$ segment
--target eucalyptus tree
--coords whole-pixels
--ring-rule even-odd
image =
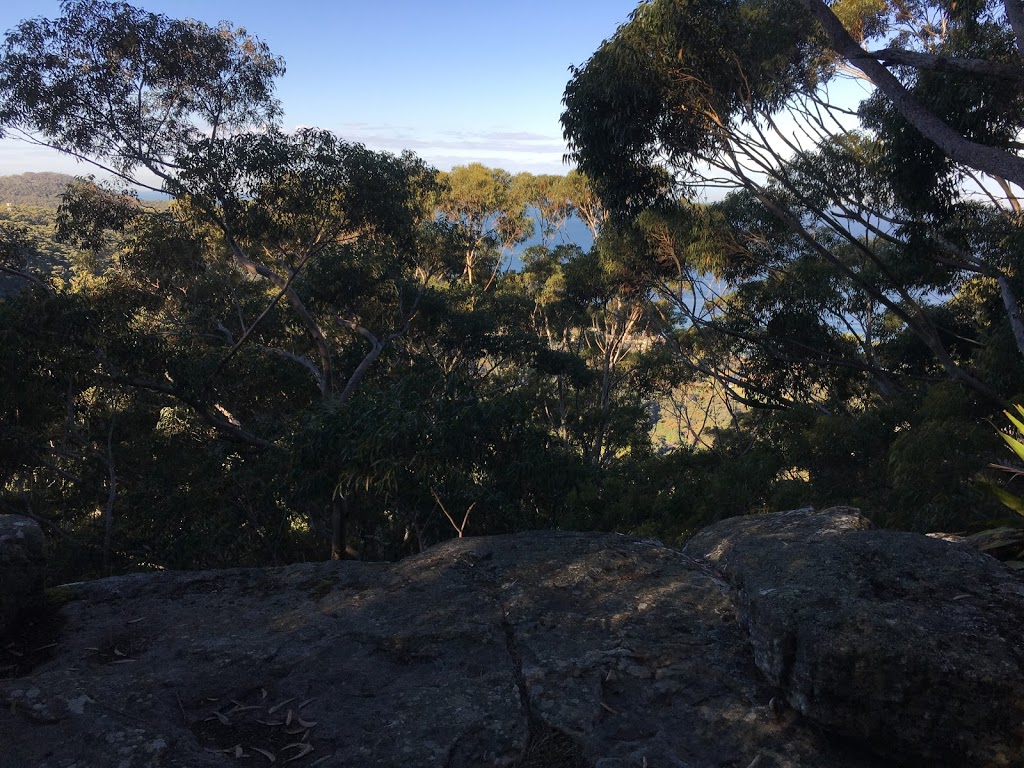
[[[712,234],[702,224],[671,246],[659,240],[660,253],[679,265],[677,286],[699,287],[709,253],[721,276],[768,285],[770,275],[792,263],[782,255],[823,266],[821,275],[841,289],[820,321],[854,337],[853,356],[789,345],[787,356],[862,368],[871,374],[879,392],[892,391],[897,371],[879,368],[875,330],[886,316],[924,345],[942,374],[997,404],[1006,395],[995,391],[951,345],[949,332],[937,319],[936,300],[976,276],[997,283],[1004,305],[1004,320],[1024,356],[1024,335],[1016,298],[1017,158],[1014,137],[1022,124],[1019,112],[1021,60],[999,6],[923,4],[905,7],[784,1],[692,6],[659,0],[642,4],[627,23],[577,71],[567,87],[564,125],[574,156],[616,211],[629,215],[668,205],[680,194],[702,195],[715,188],[739,193],[708,212],[756,211],[754,220],[719,220]],[[706,290],[695,304],[686,291],[669,291],[690,324],[708,320],[707,310],[736,302]],[[833,90],[850,87],[838,75],[851,71],[874,87],[858,115]],[[843,42],[853,34],[863,42],[886,40],[886,50],[869,51]],[[979,231],[959,223],[978,218],[990,222]],[[694,249],[702,238],[709,244],[702,264]],[[773,343],[761,321],[762,350]]]
[[[480,284],[485,291],[491,288],[507,262],[514,247],[528,239],[533,233],[533,222],[527,211],[528,202],[521,187],[514,184],[512,175],[501,169],[489,168],[480,163],[471,163],[465,166],[456,166],[449,172],[439,174],[441,189],[437,202],[441,215],[451,222],[459,225],[465,233],[463,275],[469,285]]]
[[[165,209],[148,209],[114,186],[81,185],[65,200],[61,226],[64,237],[101,254],[113,270],[78,298],[102,302],[104,322],[75,326],[67,339],[85,358],[76,387],[147,393],[168,408],[183,408],[243,456],[278,454],[304,408],[344,408],[399,340],[408,334],[436,277],[450,267],[449,240],[433,213],[438,190],[435,172],[413,156],[376,153],[315,128],[284,134],[273,86],[285,67],[263,43],[240,28],[167,18],[118,2],[79,0],[63,4],[60,18],[24,20],[7,35],[0,56],[0,131],[86,160],[121,183],[170,195],[176,203]],[[335,508],[335,554],[343,546]],[[23,272],[13,251],[5,268]]]
[[[1019,392],[1024,384],[1024,328],[1019,311],[1022,160],[1020,142],[1023,69],[1018,3],[831,3],[814,0],[746,0],[727,4],[654,0],[644,3],[574,74],[566,89],[563,123],[573,156],[620,221],[638,229],[649,244],[644,268],[664,301],[663,333],[682,368],[714,377],[735,398],[758,408],[740,420],[758,426],[761,443],[779,446],[785,466],[812,467],[812,482],[828,474],[815,459],[816,435],[872,431],[872,437],[850,439],[887,457],[867,474],[864,450],[842,452],[848,477],[862,476],[862,490],[884,509],[887,498],[933,521],[931,509],[980,508],[978,501],[951,493],[939,501],[915,479],[931,476],[924,457],[953,456],[969,444],[976,450],[954,472],[960,485],[984,463],[984,440],[976,440],[976,421]],[[944,381],[969,393],[953,398]]]

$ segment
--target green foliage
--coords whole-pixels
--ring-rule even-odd
[[[984,530],[972,535],[970,539],[973,545],[1007,562],[1009,566],[1018,569],[1024,569],[1024,499],[1000,484],[983,478],[978,484],[1005,507],[1014,512],[1015,516],[1001,525]],[[1018,461],[1024,461],[1024,444],[1019,439],[999,430],[998,434],[1015,455]],[[1019,466],[993,463],[991,467],[999,470],[1014,480],[1024,475],[1024,471]],[[1014,429],[1020,434],[1024,434],[1024,422],[1007,409],[1004,414]],[[1024,407],[1016,403],[1014,407],[1019,417],[1024,418]]]
[[[57,207],[68,185],[75,181],[75,177],[65,174],[47,172],[37,173],[29,173],[0,176],[0,213],[11,208],[29,208],[44,213]]]
[[[318,129],[281,132],[273,86],[284,65],[244,30],[171,19],[105,0],[75,0],[58,19],[25,21],[9,34],[0,55],[0,127],[29,131],[129,182],[156,183],[172,203],[148,205],[127,189],[82,178],[65,191],[59,208],[0,204],[0,267],[12,287],[0,296],[0,509],[34,514],[53,536],[59,581],[133,570],[283,563],[329,556],[397,558],[449,537],[551,527],[615,530],[678,541],[721,517],[807,505],[857,503],[879,523],[914,530],[975,528],[996,509],[971,483],[998,446],[983,420],[1024,388],[1023,329],[1013,310],[1019,290],[1020,217],[967,189],[963,167],[918,140],[881,96],[864,107],[861,126],[810,118],[832,108],[821,85],[836,74],[839,55],[799,5],[763,0],[644,3],[571,79],[564,122],[581,169],[563,177],[505,172],[474,163],[440,174],[412,155],[381,154]],[[951,31],[936,50],[1003,64],[1014,57],[1004,30],[983,7],[934,8],[842,2],[833,7],[856,37],[923,52],[912,21],[941,10]],[[896,73],[917,96],[974,141],[1003,143],[1020,129],[1019,93],[1009,84],[905,66]],[[593,247],[556,243],[555,233],[573,215],[592,229]],[[704,173],[732,188],[711,201],[680,199]],[[814,136],[798,148],[776,122],[784,112]],[[510,257],[533,233],[540,236],[513,272]]]

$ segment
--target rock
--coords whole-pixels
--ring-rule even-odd
[[[42,606],[45,600],[45,541],[42,531],[35,521],[19,515],[0,515],[0,639],[17,629],[19,616]]]
[[[455,540],[397,564],[322,563],[263,569],[131,575],[64,587],[63,625],[53,657],[26,676],[0,681],[0,767],[5,768],[186,768],[275,765],[320,766],[476,768],[483,766],[649,768],[878,768],[892,764],[832,739],[791,709],[769,705],[782,694],[759,673],[733,609],[731,589],[712,569],[656,542],[613,535],[542,532],[504,537]]]
[[[914,534],[870,529],[870,523],[852,508],[835,508],[816,513],[812,510],[728,519],[699,532],[683,551],[710,564],[736,591],[739,622],[750,635],[755,661],[770,682],[781,687],[789,704],[808,718],[887,757],[922,766],[1022,766],[1024,758],[1024,580],[1001,563],[964,545]]]

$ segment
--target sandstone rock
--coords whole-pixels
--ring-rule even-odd
[[[966,546],[914,534],[876,530],[853,508],[836,508],[816,513],[812,510],[728,519],[700,532],[683,550],[710,563],[736,589],[739,620],[749,634],[757,664],[771,682],[780,686],[793,708],[825,727],[867,745],[877,753],[920,766],[1022,766],[1024,758],[1024,580],[1001,563]]]
[[[454,541],[397,564],[323,563],[264,569],[134,575],[68,586],[56,656],[25,677],[0,681],[0,765],[4,768],[190,768],[276,764],[319,766],[477,768],[482,766],[640,768],[876,768],[890,764],[836,742],[792,711],[769,706],[780,692],[762,679],[734,613],[730,587],[709,568],[655,542],[613,535],[545,533]]]
[[[17,628],[19,616],[42,605],[45,598],[44,586],[45,568],[45,540],[39,525],[29,518],[17,515],[0,515],[0,639]]]

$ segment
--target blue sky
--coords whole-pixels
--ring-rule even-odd
[[[285,109],[284,127],[318,126],[377,149],[412,150],[442,170],[475,161],[513,171],[565,173],[561,159],[565,150],[558,121],[569,64],[580,64],[628,17],[638,0],[519,0],[513,4],[494,0],[335,0],[279,0],[272,2],[166,0],[134,3],[151,11],[213,23],[226,19],[260,37],[286,61],[287,71],[277,88]],[[88,168],[9,140],[0,140],[0,174],[48,170],[84,173]],[[0,3],[0,31],[7,31],[24,18],[59,16],[58,0]]]

